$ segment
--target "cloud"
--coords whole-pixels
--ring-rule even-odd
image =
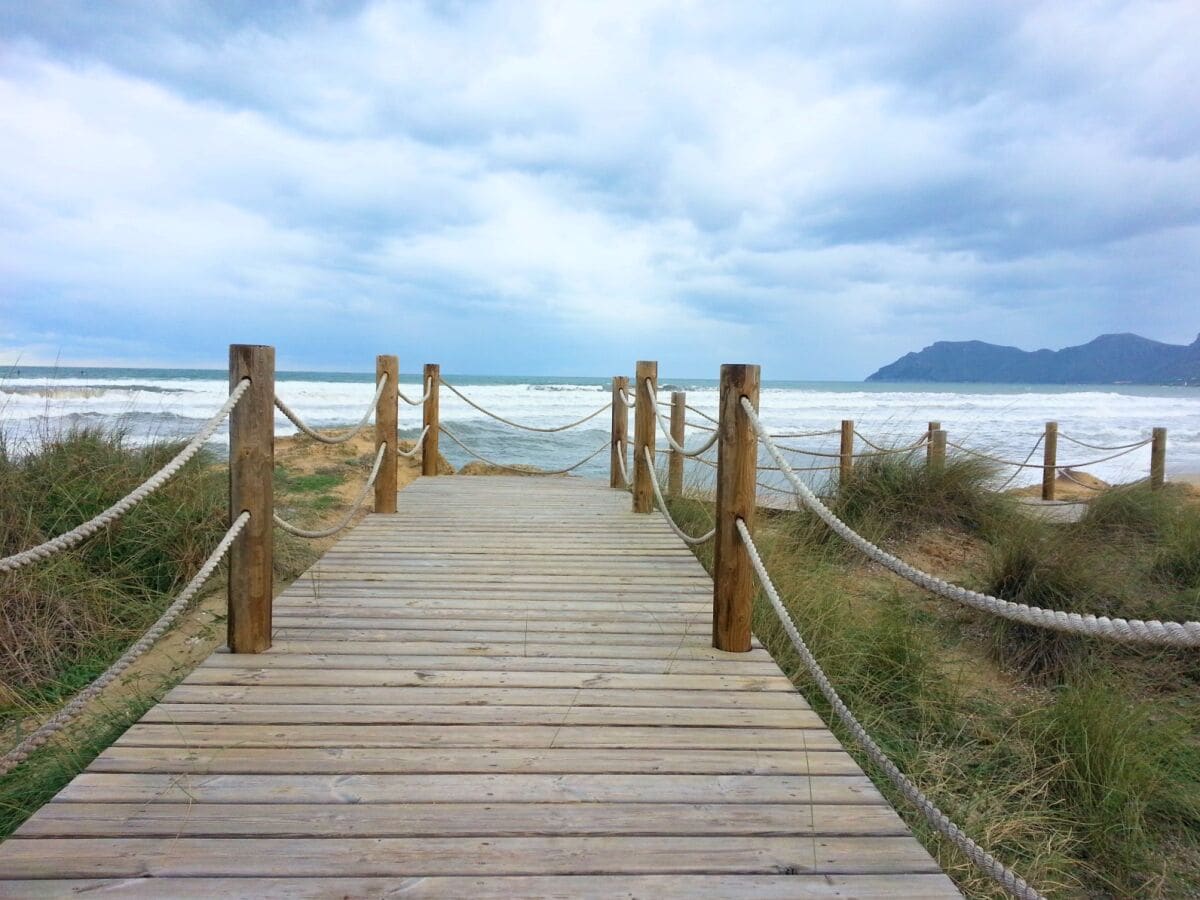
[[[658,356],[665,371],[702,376],[729,359],[761,361],[775,377],[858,377],[899,354],[937,339],[976,337],[1031,346],[1087,340],[1100,330],[1143,330],[1163,339],[1190,340],[1200,276],[1200,126],[1193,116],[1200,26],[1186,3],[859,4],[836,8],[685,2],[550,3],[176,4],[102,6],[80,2],[6,9],[0,67],[0,305],[8,347],[89,359],[219,361],[223,343],[249,338],[276,343],[294,365],[355,365],[383,348],[464,370],[607,372]]]

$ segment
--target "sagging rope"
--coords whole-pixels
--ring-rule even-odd
[[[1127,455],[1132,452],[1151,443],[1151,439],[1147,439],[1110,455],[1085,462],[1066,464],[1057,464],[1053,466],[1008,460],[990,455],[959,444],[947,441],[947,446],[998,464],[1023,468],[1043,469],[1050,468],[1082,468],[1094,465]]]
[[[621,475],[627,489],[631,486],[631,480],[629,477],[625,456],[627,448],[623,443],[617,452],[616,457]]]
[[[909,445],[901,447],[889,447],[875,443],[869,439],[856,429],[852,432],[856,437],[873,450],[878,452],[874,454],[853,454],[856,456],[868,456],[901,453],[905,453],[918,449],[929,441],[929,435],[923,435],[916,441]],[[772,435],[772,437],[778,437],[778,435]]]
[[[1097,445],[1085,442],[1060,432],[1058,435],[1059,438],[1083,447],[1103,452],[1119,450],[1136,449],[1151,441],[1145,440],[1128,444],[1112,446]]]
[[[466,452],[480,461],[500,468],[519,473],[551,476],[567,474],[585,464],[611,446],[611,441],[607,440],[598,448],[587,456],[570,466],[557,470],[541,470],[534,467],[523,467],[497,462],[481,455],[469,447],[443,425],[439,425],[439,430]]]
[[[0,776],[5,775],[26,759],[54,735],[66,727],[82,713],[88,703],[147,651],[176,620],[213,573],[249,520],[251,513],[243,511],[234,521],[212,553],[190,581],[154,624],[107,669],[90,684],[82,690],[57,713],[0,758]]]
[[[367,424],[377,406],[388,379],[386,371],[379,379],[374,397],[360,420],[349,433],[336,437],[324,435],[312,428],[277,395],[274,399],[275,407],[302,432],[311,438],[323,444],[336,445],[348,442],[356,436]]]
[[[1027,455],[1023,463],[1022,467],[1015,468],[1012,474],[997,489],[997,493],[1001,492],[1008,488],[1021,472],[1024,467],[1034,455],[1044,440],[1044,432],[1037,440]]]
[[[710,438],[700,446],[693,450],[688,450],[676,442],[670,431],[670,427],[662,416],[651,381],[647,378],[645,382],[652,410],[664,435],[672,449],[686,457],[696,457],[705,452],[715,444],[719,436],[719,432],[714,431]]]
[[[316,539],[328,537],[339,532],[348,526],[357,514],[377,479],[388,444],[384,443],[379,446],[371,472],[367,480],[351,508],[342,521],[328,528],[319,530],[309,530],[303,529],[281,518],[277,513],[273,513],[273,520],[275,524],[285,531],[299,537],[311,539]]]
[[[670,527],[679,538],[689,545],[696,545],[704,543],[713,538],[715,534],[715,527],[704,535],[696,537],[690,536],[677,525],[670,514],[662,494],[654,464],[653,458],[648,447],[643,446],[644,456],[649,472],[652,489],[660,511]]]
[[[859,535],[823,504],[793,471],[767,434],[748,398],[742,396],[741,405],[754,429],[804,504],[832,530],[862,553],[901,577],[929,591],[954,601],[1010,620],[1069,633],[1100,637],[1132,643],[1142,643],[1181,647],[1200,647],[1200,621],[1167,622],[1094,616],[1030,606],[1005,600],[955,585],[913,567]]]
[[[928,823],[957,847],[979,868],[1018,900],[1044,900],[1043,896],[1020,876],[983,849],[970,838],[917,787],[887,756],[845,704],[805,642],[771,579],[751,534],[740,517],[735,524],[746,548],[757,578],[799,657],[834,712],[872,762],[881,770],[896,789],[921,812]]]
[[[577,427],[592,419],[611,408],[611,401],[580,419],[560,426],[548,427],[531,426],[513,421],[488,410],[472,400],[448,382],[442,380],[442,384],[466,403],[480,412],[509,426],[528,431],[542,433],[556,433]]]
[[[685,408],[718,426],[720,424],[719,419],[704,412],[696,408],[689,404],[685,404]]]
[[[421,452],[424,440],[429,430],[430,426],[426,424],[420,434],[415,440],[414,446],[409,451],[401,451],[397,450],[397,456],[403,458],[409,459],[413,458]]]
[[[416,406],[424,404],[429,399],[432,394],[433,388],[433,378],[427,378],[425,384],[425,393],[421,398],[414,400],[407,397],[397,386],[397,394],[399,398],[409,405]]]
[[[75,546],[118,519],[168,481],[199,451],[237,404],[250,386],[250,379],[243,379],[233,389],[225,402],[174,458],[127,495],[94,517],[67,532],[33,547],[4,558],[0,560],[0,574],[11,572]]]

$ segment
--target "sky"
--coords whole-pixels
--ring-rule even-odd
[[[222,367],[229,342],[275,344],[280,368],[371,369],[375,353],[398,353],[405,373],[428,361],[458,373],[610,375],[655,358],[663,373],[714,378],[721,362],[760,363],[764,378],[854,379],[937,340],[979,339],[1031,349],[1083,343],[1101,333],[1125,331],[1190,344],[1200,324],[1200,7],[1185,2],[636,2],[242,3],[2,1],[0,5],[0,362]]]

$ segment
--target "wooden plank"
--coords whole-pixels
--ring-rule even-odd
[[[162,840],[136,838],[29,839],[11,838],[4,846],[4,867],[9,877],[26,878],[50,871],[58,877],[283,876],[350,876],[365,870],[378,876],[406,876],[526,874],[532,867],[545,874],[734,873],[777,873],[781,871],[838,874],[894,872],[935,874],[939,871],[927,853],[910,837],[715,836],[609,836],[602,837],[370,838],[265,839],[185,838]]]
[[[118,745],[105,750],[89,768],[90,772],[127,773],[247,774],[488,773],[568,773],[623,774],[860,775],[858,765],[843,751],[828,743],[823,751],[809,746],[806,753],[792,750],[639,749],[577,748],[530,749],[462,747],[380,748],[333,747],[327,748],[288,747],[285,754],[275,747],[218,746],[211,748],[144,747]]]
[[[361,725],[350,728],[343,725],[275,726],[271,725],[137,724],[130,727],[116,743],[121,746],[204,748],[234,746],[288,749],[307,747],[469,747],[540,748],[559,747],[778,750],[840,749],[837,740],[825,729],[780,729],[626,726],[526,726],[460,725],[429,726]]]
[[[115,893],[130,900],[158,900],[166,896],[182,900],[327,900],[331,897],[403,897],[412,900],[444,900],[471,896],[475,900],[510,900],[515,897],[545,897],[605,900],[615,897],[653,897],[659,900],[727,900],[732,897],[752,897],[758,900],[823,900],[852,897],[862,900],[932,900],[960,896],[946,876],[939,874],[889,874],[885,875],[719,874],[708,873],[700,875],[612,875],[518,876],[366,877],[306,878],[134,877],[110,880],[94,878],[12,881],[8,885],[15,895],[36,900],[74,895],[105,896]]]
[[[16,833],[21,837],[105,837],[117,833],[127,837],[358,837],[592,835],[618,834],[627,835],[907,835],[908,829],[891,808],[881,804],[808,806],[791,803],[625,803],[603,802],[576,803],[492,802],[364,803],[349,816],[343,806],[326,803],[127,803],[53,803]]]

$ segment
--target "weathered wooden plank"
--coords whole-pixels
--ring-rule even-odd
[[[327,900],[331,897],[348,898],[401,897],[424,900],[471,897],[477,900],[508,900],[515,897],[544,897],[604,900],[615,897],[653,897],[659,900],[727,900],[731,897],[752,897],[758,900],[821,900],[852,897],[862,900],[931,900],[960,896],[946,876],[939,874],[840,875],[720,874],[624,876],[619,875],[489,876],[456,876],[396,878],[344,877],[273,878],[137,877],[110,880],[95,878],[12,881],[4,885],[13,895],[38,900],[74,895],[99,896],[119,895],[130,900],[157,900],[166,896],[182,900]]]
[[[845,752],[828,743],[825,750],[809,747],[806,753],[792,750],[752,750],[597,748],[520,749],[463,747],[377,748],[334,747],[324,748],[288,747],[285,754],[275,747],[222,746],[201,748],[114,746],[104,751],[89,768],[88,772],[221,774],[534,773],[780,775],[860,775],[860,768]]]
[[[583,803],[500,802],[366,803],[348,812],[344,806],[326,803],[192,803],[136,803],[55,802],[17,831],[19,837],[100,837],[118,834],[128,837],[354,837],[594,835],[614,834],[667,835],[908,835],[908,828],[890,808],[881,804],[837,805],[782,803],[591,802]]]
[[[269,839],[185,838],[162,840],[137,838],[11,839],[4,845],[4,868],[9,877],[26,878],[52,871],[56,877],[224,876],[351,876],[365,870],[377,876],[408,876],[525,874],[532,868],[546,874],[737,873],[777,873],[781,871],[839,874],[895,872],[937,874],[938,868],[912,837],[690,836],[612,836],[444,838],[275,838]]]

